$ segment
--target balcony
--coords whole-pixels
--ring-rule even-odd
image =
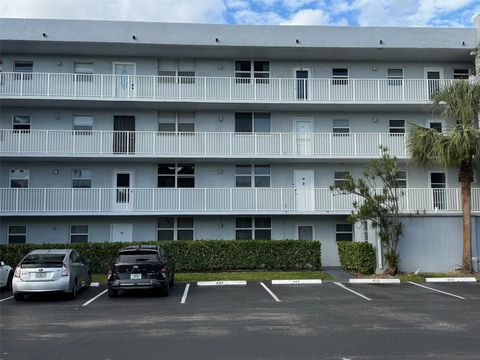
[[[146,75],[77,74],[67,73],[27,73],[5,72],[0,74],[0,96],[5,99],[29,98],[27,99],[112,100],[154,102],[265,103],[305,103],[330,104],[343,103],[347,104],[356,103],[360,104],[379,103],[422,104],[430,102],[432,95],[442,87],[452,84],[453,80],[437,80],[415,79],[396,80],[388,79],[314,79],[276,78],[255,79],[228,77],[169,77]]]
[[[160,214],[187,215],[207,215],[266,214],[270,215],[293,214],[308,214],[312,215],[329,214],[350,214],[353,200],[359,200],[355,195],[336,195],[330,189],[258,188],[159,188],[137,189],[115,188],[76,189],[66,188],[2,188],[0,192],[1,203],[0,208],[0,216],[30,215],[35,216],[50,215],[156,215]],[[461,214],[460,188],[442,189],[402,189],[400,196],[400,205],[402,213]],[[475,187],[472,191],[472,213],[480,213],[480,189]]]
[[[109,131],[43,130],[16,130],[6,129],[0,131],[0,154],[4,157],[26,156],[39,157],[112,157],[131,157],[152,158],[157,157],[222,158],[245,158],[246,156],[254,158],[374,158],[380,156],[380,145],[388,147],[391,154],[401,158],[407,158],[406,139],[405,134],[373,133],[356,133],[344,134],[322,133],[242,133],[220,132],[200,132],[184,133],[137,131],[133,132]]]

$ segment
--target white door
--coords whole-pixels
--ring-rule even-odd
[[[133,175],[133,171],[115,170],[113,175],[115,192],[114,199],[114,210],[119,211],[125,211],[130,210],[133,201],[132,190]]]
[[[314,211],[314,169],[299,170],[301,169],[294,169],[294,181],[296,201],[296,209],[304,211]]]
[[[441,82],[443,78],[443,68],[425,68],[425,79],[427,79],[427,90],[429,99],[430,99],[439,91],[441,86]]]
[[[295,98],[298,100],[308,100],[309,96],[309,88],[310,68],[294,68],[295,86]]]
[[[132,242],[133,238],[133,224],[112,224],[111,227],[111,242]]]
[[[297,154],[302,154],[304,155],[313,153],[313,120],[306,118],[304,119],[295,119],[296,144]]]
[[[135,97],[136,93],[136,63],[119,63],[115,62],[113,65],[113,71],[115,75],[114,84],[114,96],[119,97]]]
[[[297,236],[298,240],[313,240],[314,237],[313,232],[313,226],[311,225],[300,225],[296,228],[298,229],[298,233]]]

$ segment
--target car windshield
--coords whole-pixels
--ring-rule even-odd
[[[62,266],[65,254],[32,254],[26,256],[22,262],[22,267],[55,267]]]
[[[118,263],[126,263],[147,262],[158,262],[159,260],[158,254],[156,252],[148,251],[133,251],[129,252],[124,252],[120,253],[116,261]]]

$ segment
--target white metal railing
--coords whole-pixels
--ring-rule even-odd
[[[94,99],[109,99],[116,98],[138,100],[161,100],[247,102],[316,102],[320,103],[343,102],[427,102],[431,100],[432,95],[441,88],[450,84],[456,80],[446,79],[437,80],[417,79],[394,80],[390,79],[306,79],[284,78],[252,79],[229,77],[171,77],[148,75],[77,74],[69,73],[30,73],[2,72],[0,76],[0,96],[17,97],[87,98]]]
[[[403,158],[407,155],[405,134],[375,133],[356,133],[344,134],[322,133],[242,133],[220,132],[182,132],[178,133],[168,132],[140,131],[131,132],[122,131],[48,130],[22,130],[0,129],[0,154],[79,155],[122,155],[155,156],[227,157],[239,156],[312,157],[380,157],[380,145],[388,147],[392,155]]]
[[[282,188],[144,188],[138,189],[108,188],[75,189],[69,188],[1,188],[0,193],[0,215],[27,213],[113,213],[120,212],[143,213],[177,213],[181,214],[198,213],[218,213],[225,214],[262,212],[275,214],[292,213],[349,213],[355,200],[359,200],[356,196],[335,194],[328,188],[306,189]],[[401,190],[400,199],[401,211],[410,213],[461,212],[460,189],[456,188],[436,189],[410,188]],[[476,212],[480,211],[480,189],[475,187],[472,191],[472,211]]]

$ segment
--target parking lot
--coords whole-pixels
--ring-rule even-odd
[[[1,335],[1,359],[162,359],[423,359],[478,359],[480,352],[480,283],[470,283],[374,285],[330,282],[313,285],[273,285],[270,281],[252,282],[242,285],[199,286],[195,283],[177,283],[167,298],[138,292],[111,299],[107,297],[104,284],[81,292],[75,300],[65,300],[60,296],[34,296],[17,303],[8,290],[0,294]]]

